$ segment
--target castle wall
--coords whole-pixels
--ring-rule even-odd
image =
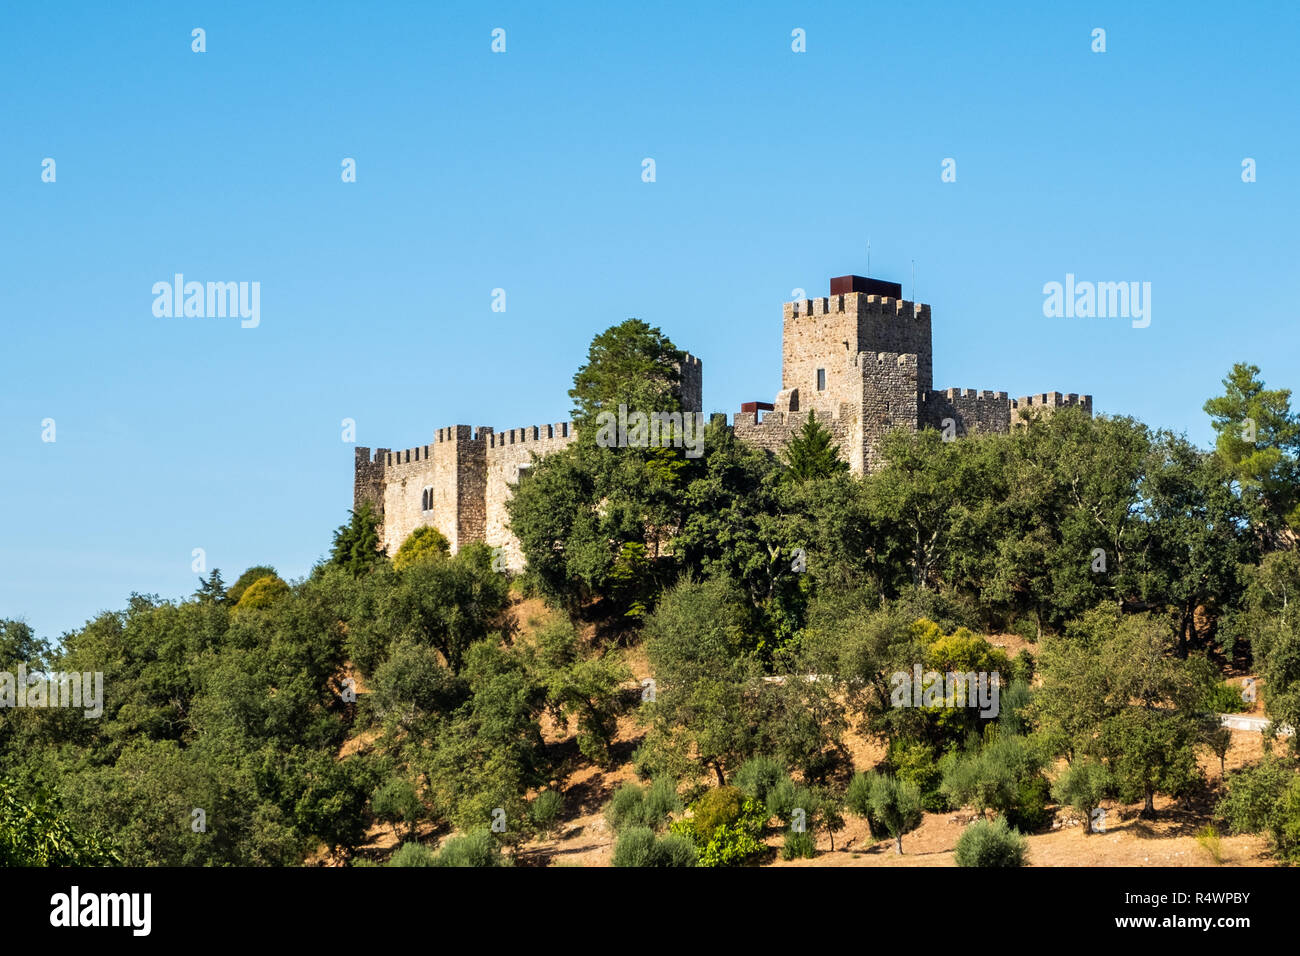
[[[779,456],[792,436],[802,428],[810,410],[796,411],[772,410],[761,415],[758,411],[736,414],[732,430],[737,437]],[[833,415],[817,413],[817,421],[830,432],[839,448],[840,457],[852,465],[852,456],[859,425],[855,407],[845,402]]]
[[[520,472],[531,465],[535,455],[539,458],[568,446],[576,439],[576,431],[571,423],[566,422],[503,431],[489,436],[485,458],[486,479],[484,540],[492,547],[502,547],[508,567],[513,571],[521,570],[525,564],[518,541],[510,530],[506,504],[512,494],[512,486],[518,481]]]
[[[1011,427],[1024,427],[1028,418],[1044,418],[1060,408],[1069,407],[1082,407],[1088,416],[1092,415],[1092,395],[1064,394],[1057,392],[1051,392],[1017,398],[1011,401],[1010,416]]]
[[[951,388],[941,391],[928,392],[922,424],[942,431],[944,419],[952,419],[955,426],[955,437],[963,437],[973,434],[1008,433],[1011,421],[1011,403],[1006,392],[981,391]]]

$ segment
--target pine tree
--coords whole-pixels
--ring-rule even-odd
[[[788,468],[786,475],[788,479],[799,482],[833,476],[848,471],[848,464],[839,458],[838,450],[829,431],[815,420],[815,412],[811,411],[800,431],[791,437],[783,451]]]
[[[199,586],[194,595],[199,602],[219,604],[224,603],[227,595],[225,586],[219,569],[214,568],[206,580],[200,579]]]
[[[362,575],[382,557],[377,529],[377,521],[369,503],[364,503],[359,510],[350,512],[351,517],[349,523],[340,527],[335,533],[331,557],[331,563],[345,568],[354,575]]]

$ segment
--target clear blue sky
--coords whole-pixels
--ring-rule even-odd
[[[354,417],[361,445],[411,447],[453,422],[506,428],[567,419],[569,381],[595,331],[635,315],[703,358],[706,409],[730,411],[779,389],[781,304],[797,286],[826,295],[829,276],[864,271],[869,236],[872,275],[898,281],[933,306],[935,386],[1092,392],[1098,413],[1129,413],[1209,444],[1202,404],[1234,360],[1253,360],[1275,387],[1300,383],[1295,314],[1300,186],[1295,4],[732,4],[704,13],[694,3],[653,5],[133,3],[124,7],[86,3],[7,5],[0,36],[0,302],[6,356],[0,402],[4,515],[0,546],[0,616],[22,616],[50,639],[137,591],[179,598],[195,589],[190,551],[201,546],[230,581],[255,562],[298,577],[323,554],[351,504],[353,446],[340,441],[340,420]],[[191,279],[261,282],[261,327],[243,330],[236,319],[155,319],[151,286],[179,271]],[[1152,282],[1152,325],[1139,331],[1122,319],[1044,319],[1042,285],[1070,273],[1087,280]],[[340,182],[342,158],[356,158],[358,182]],[[1241,182],[1242,158],[1258,161],[1258,183]],[[191,53],[191,28],[206,29],[207,53]],[[489,51],[494,27],[507,30],[507,53]],[[943,158],[957,160],[957,182],[939,181]],[[656,159],[657,183],[641,182],[642,158]],[[1107,53],[1091,52],[1093,27],[1106,29]],[[807,53],[790,51],[792,29],[807,31]],[[42,419],[56,419],[57,442],[41,442]],[[495,287],[507,289],[507,312],[490,311]],[[56,159],[57,182],[41,182],[43,158]]]

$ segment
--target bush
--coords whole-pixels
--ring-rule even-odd
[[[620,834],[614,850],[612,865],[616,867],[675,867],[696,865],[696,850],[689,838],[679,834],[670,834],[659,839],[650,828],[642,826],[630,826]]]
[[[654,780],[648,789],[632,782],[625,783],[616,791],[606,810],[606,819],[612,829],[617,833],[628,827],[645,827],[655,831],[662,829],[671,814],[681,809],[681,802],[676,791],[676,782],[669,778],[662,777]]]
[[[1273,756],[1267,756],[1259,763],[1230,774],[1227,779],[1227,796],[1222,799],[1216,809],[1217,814],[1225,820],[1233,833],[1267,832],[1277,855],[1287,861],[1300,862],[1300,778],[1289,764]]]
[[[1032,643],[1036,643],[1038,636],[1038,625],[1035,619],[1029,616],[1021,616],[1014,621],[1011,627],[1011,632],[1020,637],[1027,642]]]
[[[760,838],[768,817],[766,808],[749,799],[741,802],[740,811],[734,820],[718,825],[699,849],[698,865],[708,867],[719,867],[743,865],[766,851],[767,847]]]
[[[285,582],[276,576],[268,575],[258,579],[248,586],[240,598],[237,607],[242,610],[247,609],[265,609],[289,593],[289,587]]]
[[[1213,714],[1230,713],[1240,713],[1249,709],[1242,696],[1242,692],[1239,687],[1226,683],[1218,683],[1207,693],[1203,706],[1207,711]]]
[[[765,806],[769,816],[776,816],[783,824],[788,825],[792,822],[795,808],[799,808],[805,811],[806,819],[814,816],[816,799],[810,789],[797,784],[786,776],[768,791]]]
[[[405,842],[394,854],[387,865],[393,867],[430,867],[438,865],[435,861],[434,853],[422,845],[416,842]]]
[[[1216,865],[1221,865],[1224,861],[1224,855],[1220,836],[1217,830],[1213,825],[1208,824],[1195,834],[1197,842],[1207,853]]]
[[[393,568],[400,570],[422,560],[433,557],[442,557],[450,554],[450,546],[446,537],[436,529],[430,526],[421,526],[412,531],[399,547],[392,560]]]
[[[963,867],[1018,867],[1024,865],[1027,846],[1027,842],[1017,830],[1009,827],[1005,818],[999,817],[992,823],[985,820],[979,820],[967,827],[957,841],[955,853],[957,865]]]
[[[696,801],[692,808],[693,813],[689,823],[697,844],[702,846],[708,842],[718,828],[732,825],[739,820],[745,808],[746,800],[740,790],[735,787],[723,786],[708,791]],[[766,823],[766,811],[764,807],[763,823]]]
[[[770,791],[779,783],[787,778],[785,769],[780,762],[763,756],[757,756],[746,761],[735,774],[734,781],[736,786],[746,797],[759,803],[766,803]]]
[[[501,854],[499,846],[489,831],[482,830],[469,834],[453,837],[444,844],[438,853],[432,865],[442,867],[486,867],[509,866],[509,861]]]
[[[228,604],[233,606],[238,604],[246,590],[256,581],[265,577],[279,578],[275,568],[268,566],[255,566],[246,570],[227,591],[225,596]]]
[[[1015,800],[1011,806],[1007,808],[1006,815],[1009,824],[1025,832],[1035,832],[1047,825],[1050,815],[1046,807],[1050,797],[1050,785],[1042,775],[1037,774],[1017,782]]]
[[[797,858],[813,858],[815,854],[815,843],[811,834],[807,831],[801,832],[787,831],[785,835],[785,841],[781,851],[781,859],[790,860]]]
[[[554,831],[559,825],[559,817],[563,810],[564,801],[561,793],[557,790],[546,790],[539,793],[531,802],[529,806],[530,817],[534,825],[541,833],[548,834]]]
[[[376,789],[371,798],[371,809],[377,818],[393,827],[395,833],[399,823],[405,825],[409,836],[413,837],[417,823],[424,813],[425,809],[412,784],[401,775],[394,775]]]
[[[666,825],[670,815],[683,809],[681,800],[677,792],[677,783],[673,778],[660,777],[653,780],[646,793],[643,805],[647,825],[657,830]]]

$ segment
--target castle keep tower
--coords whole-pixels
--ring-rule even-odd
[[[859,475],[880,467],[879,443],[890,429],[933,427],[955,437],[981,432],[1005,433],[1020,420],[1020,408],[1039,415],[1067,405],[1079,405],[1091,413],[1091,397],[1053,393],[1011,401],[1006,393],[959,388],[934,391],[930,305],[903,300],[901,284],[852,275],[831,278],[830,297],[784,303],[782,388],[773,403],[746,403],[735,420],[736,435],[775,452],[780,450],[811,412],[831,431],[852,471]]]

